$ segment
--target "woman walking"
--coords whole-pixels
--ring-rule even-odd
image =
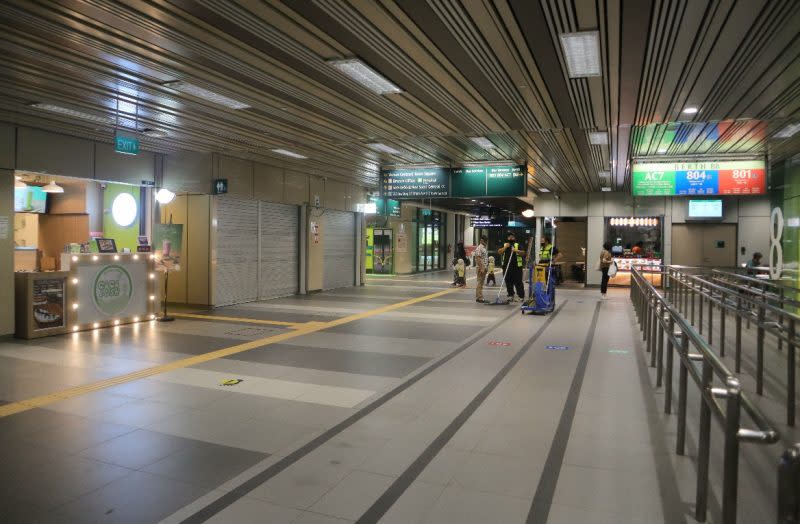
[[[603,248],[600,255],[599,266],[602,273],[601,286],[601,299],[606,299],[609,277],[609,269],[613,261],[613,257],[611,253],[611,244],[607,242],[603,244]]]

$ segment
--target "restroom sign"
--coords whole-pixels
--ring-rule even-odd
[[[228,179],[214,179],[212,187],[212,194],[219,195],[228,193]]]

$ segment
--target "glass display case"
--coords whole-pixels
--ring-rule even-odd
[[[618,270],[616,275],[608,281],[610,285],[629,286],[631,279],[631,269],[636,266],[647,275],[655,285],[660,285],[660,272],[659,267],[663,262],[663,233],[662,229],[663,217],[606,217],[605,222],[605,241],[611,244],[611,251]]]

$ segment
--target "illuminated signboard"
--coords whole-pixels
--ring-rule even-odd
[[[452,197],[469,198],[493,196],[527,196],[526,176],[527,172],[527,165],[505,166],[475,166],[456,168],[452,170]]]
[[[381,172],[381,191],[383,197],[397,200],[406,199],[433,198],[448,197],[450,188],[450,170],[446,168],[410,168],[385,170]]]
[[[752,160],[750,161],[688,162],[664,163],[648,163],[634,164],[632,168],[632,195],[637,196],[714,195],[758,195],[766,193],[766,171],[764,161]]]

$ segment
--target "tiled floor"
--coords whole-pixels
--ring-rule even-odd
[[[336,522],[457,523],[690,522],[694,459],[673,456],[671,423],[653,414],[656,397],[625,293],[614,291],[611,300],[598,304],[596,290],[560,290],[558,312],[547,316],[522,316],[514,306],[485,306],[474,303],[474,291],[466,289],[228,356],[110,387],[0,419],[0,522],[229,522],[320,523]],[[449,288],[449,272],[412,277],[374,278],[364,287],[198,312],[203,315],[292,322],[298,326],[265,325],[221,319],[182,318],[168,325],[152,323],[34,341],[0,341],[0,400],[9,403],[290,331],[309,322],[327,322]],[[227,379],[242,379],[237,385],[221,385]]]

